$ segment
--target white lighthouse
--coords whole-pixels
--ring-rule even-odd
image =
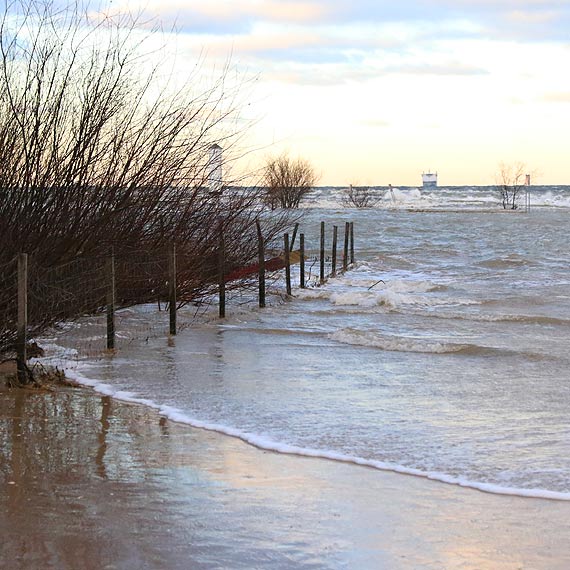
[[[222,190],[222,149],[219,145],[214,143],[210,147],[210,152],[208,164],[208,183],[210,192],[220,193]]]

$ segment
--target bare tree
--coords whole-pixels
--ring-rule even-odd
[[[275,158],[268,159],[264,169],[264,185],[266,189],[265,201],[273,210],[277,207],[286,208],[298,208],[302,198],[311,192],[318,181],[318,177],[314,168],[309,161],[301,158],[291,159],[285,153]]]
[[[12,281],[12,261],[19,251],[31,255],[31,279],[49,274],[53,268],[66,267],[65,284],[74,291],[84,292],[85,285],[78,259],[104,257],[113,249],[118,257],[162,258],[175,241],[181,260],[181,299],[199,298],[213,287],[220,231],[230,243],[228,268],[245,263],[257,255],[255,222],[263,213],[265,192],[259,188],[244,188],[225,180],[221,191],[209,192],[208,185],[211,172],[210,149],[215,142],[224,148],[226,168],[243,132],[234,130],[240,110],[236,103],[240,84],[231,89],[227,67],[219,78],[205,88],[195,75],[181,85],[180,78],[164,76],[164,62],[158,60],[152,33],[141,33],[137,19],[127,15],[108,16],[82,10],[79,2],[66,8],[49,0],[10,0],[0,15],[0,244],[0,267],[8,268],[0,276]],[[38,291],[32,313],[38,327],[101,307],[101,299],[95,294],[85,296],[81,305],[70,304],[62,314],[46,292]],[[120,298],[123,304],[141,302],[155,295],[157,284],[148,278],[127,290],[128,278]],[[264,218],[264,234],[268,240],[287,224],[286,214]],[[13,323],[11,297],[1,296],[0,314],[6,315],[4,323]],[[0,333],[6,347],[14,335]]]
[[[342,202],[345,207],[368,208],[374,207],[378,202],[378,198],[369,186],[354,186],[351,184],[344,192]]]
[[[526,178],[526,167],[524,163],[518,162],[513,164],[500,163],[496,179],[496,185],[503,209],[509,209],[514,210],[518,209],[521,197],[524,193]]]

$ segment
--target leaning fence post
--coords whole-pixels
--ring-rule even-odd
[[[322,284],[325,280],[325,222],[321,220],[320,233],[320,281]]]
[[[284,252],[285,258],[286,280],[286,289],[287,295],[292,295],[291,282],[290,257],[289,252],[290,254],[289,245],[289,234],[285,232],[284,237]]]
[[[293,251],[294,244],[296,239],[297,231],[298,233],[299,223],[295,223],[290,245],[290,251]]]
[[[347,270],[348,264],[349,240],[349,222],[345,223],[344,246],[343,269],[344,273]]]
[[[218,265],[219,304],[219,318],[225,318],[226,299],[225,276],[225,247],[223,226],[220,222],[219,231]]]
[[[350,222],[350,263],[354,265],[354,222]]]
[[[333,227],[333,232],[332,255],[332,263],[331,276],[336,276],[337,250],[338,228],[335,224]]]
[[[26,347],[27,343],[28,309],[28,297],[27,293],[28,281],[28,255],[24,253],[18,254],[18,267],[17,271],[18,283],[18,309],[17,332],[17,377],[20,384],[27,383],[26,367],[27,355],[27,351]]]
[[[258,269],[259,291],[259,307],[263,309],[266,305],[266,296],[265,269],[265,259],[264,242],[261,228],[259,220],[256,220],[256,224],[258,240]]]
[[[170,335],[177,335],[177,304],[176,291],[177,287],[176,276],[177,271],[176,256],[176,245],[173,244],[169,263],[170,267],[169,290],[169,331]]]
[[[300,235],[300,287],[305,289],[305,237],[303,232]]]
[[[110,257],[107,261],[107,349],[111,350],[115,348],[115,327],[114,314],[116,289],[115,276],[115,258],[113,250]]]

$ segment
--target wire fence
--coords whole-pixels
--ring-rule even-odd
[[[320,236],[307,241],[302,233],[297,236],[298,223],[292,233],[266,243],[261,239],[258,255],[236,266],[232,259],[231,242],[207,252],[177,251],[175,246],[157,251],[122,251],[119,256],[110,251],[109,256],[79,257],[56,266],[46,267],[38,257],[23,254],[0,267],[0,315],[2,322],[0,333],[0,354],[6,358],[24,359],[39,355],[30,341],[41,337],[40,343],[45,350],[56,346],[76,358],[97,356],[110,348],[118,350],[127,343],[175,333],[201,319],[218,318],[213,309],[223,305],[261,304],[262,289],[280,295],[291,292],[292,278],[299,287],[314,287],[323,283],[330,275],[341,272],[354,262],[354,241],[352,225],[346,224],[343,245],[337,237],[337,228],[328,236],[322,222]],[[296,268],[291,276],[291,265]]]

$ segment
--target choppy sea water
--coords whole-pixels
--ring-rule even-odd
[[[491,189],[465,188],[437,190],[397,189],[398,204],[391,198],[374,209],[348,209],[338,206],[338,189],[321,189],[307,208],[303,225],[313,242],[321,219],[329,227],[354,221],[356,268],[321,287],[295,291],[292,302],[277,302],[263,311],[247,305],[229,305],[227,320],[209,319],[185,329],[171,342],[156,336],[123,343],[115,357],[73,359],[69,374],[103,392],[156,407],[169,418],[236,436],[260,447],[282,452],[318,456],[407,473],[492,492],[570,500],[570,250],[567,230],[570,202],[569,187],[554,187],[533,191],[531,213],[501,213]],[[136,310],[125,313],[124,324],[128,327],[130,313],[140,320]],[[56,336],[54,344],[67,344]]]

